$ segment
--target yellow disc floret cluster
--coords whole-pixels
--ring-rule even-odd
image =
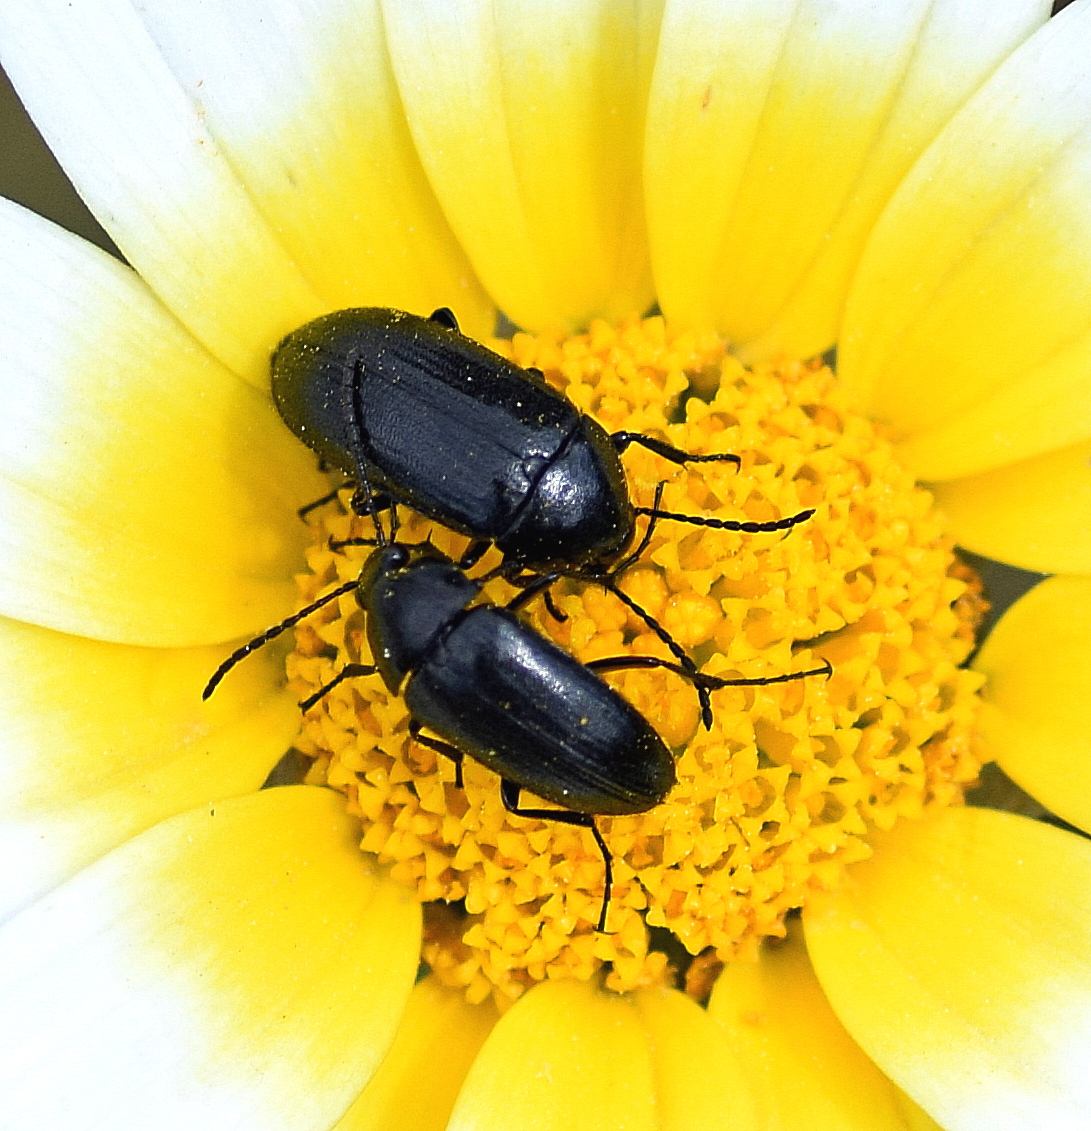
[[[467,758],[460,790],[452,763],[409,738],[406,708],[377,675],[344,682],[307,713],[298,747],[312,760],[308,780],[342,790],[363,824],[362,848],[377,855],[425,901],[447,901],[429,909],[424,957],[442,979],[478,1001],[493,993],[503,1005],[545,977],[587,977],[609,962],[608,985],[621,991],[670,979],[666,954],[649,948],[649,927],[668,927],[689,952],[727,960],[784,931],[785,914],[837,882],[845,865],[869,855],[868,832],[959,800],[980,769],[969,743],[980,676],[959,667],[969,653],[980,602],[925,491],[915,487],[876,426],[856,413],[828,367],[796,362],[743,369],[714,334],[673,333],[657,317],[564,340],[519,335],[494,347],[545,376],[608,429],[647,432],[692,453],[736,453],[743,461],[677,466],[634,446],[623,456],[634,500],[647,507],[664,479],[663,510],[741,521],[770,521],[814,507],[814,516],[786,533],[743,534],[660,521],[648,550],[623,576],[620,586],[667,629],[706,673],[726,677],[776,676],[832,664],[833,675],[713,692],[714,725],[702,728],[694,688],[672,672],[642,668],[605,676],[652,724],[676,753],[678,782],[666,801],[642,815],[597,819],[615,863],[607,934],[595,933],[605,883],[603,861],[589,830],[508,815],[501,803],[496,776]],[[565,580],[553,592],[566,620],[559,624],[537,599],[525,612],[529,621],[583,661],[625,653],[670,655],[647,626],[601,586]],[[288,673],[301,699],[331,679],[345,662],[369,662],[362,615],[351,593],[301,625]],[[329,540],[371,534],[371,523],[331,507],[300,583],[304,602],[359,572],[368,548],[329,549]],[[426,537],[457,558],[468,540],[402,511],[404,541]],[[487,585],[481,600],[506,601],[516,592],[498,580]],[[482,575],[500,559],[492,551],[473,572]]]

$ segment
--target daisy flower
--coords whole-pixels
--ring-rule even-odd
[[[1091,0],[1053,16],[1044,0],[563,0],[4,0],[0,52],[22,100],[128,266],[12,204],[0,207],[0,613],[3,841],[0,1094],[5,1128],[484,1129],[488,1128],[1085,1129],[1091,1122],[1091,763],[1087,719],[1091,614]],[[604,867],[588,831],[505,814],[493,775],[471,762],[458,789],[452,766],[408,738],[405,704],[372,678],[347,681],[301,719],[298,703],[362,653],[360,613],[349,595],[235,668],[207,704],[200,688],[232,649],[359,570],[363,552],[336,543],[370,529],[343,504],[296,516],[331,484],[278,418],[268,395],[270,353],[285,334],[325,312],[364,306],[455,310],[464,330],[545,377],[609,429],[648,432],[690,452],[736,452],[742,463],[674,466],[635,448],[624,457],[634,500],[645,507],[665,480],[664,509],[755,522],[815,510],[785,537],[663,524],[621,584],[712,675],[753,678],[833,665],[833,677],[716,691],[712,727],[701,727],[692,690],[664,670],[610,677],[675,751],[679,785],[649,813],[599,821],[616,866],[608,934],[595,931]],[[563,622],[534,607],[529,619],[580,659],[663,650],[653,631],[601,587],[566,581],[555,590]],[[972,656],[985,601],[964,549],[1051,576],[1011,607]],[[1055,815],[1054,825],[962,802],[992,760]],[[466,541],[407,513],[405,530],[456,554]]]

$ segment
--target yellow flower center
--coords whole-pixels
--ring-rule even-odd
[[[669,631],[705,672],[727,678],[775,676],[833,664],[833,676],[714,691],[712,729],[702,728],[694,689],[673,672],[643,668],[604,676],[647,718],[676,754],[678,783],[664,802],[642,815],[596,819],[615,863],[608,934],[595,932],[605,883],[603,861],[589,830],[507,814],[495,775],[468,758],[459,790],[453,763],[409,739],[406,707],[376,676],[343,682],[306,715],[299,747],[312,761],[307,780],[342,790],[364,826],[362,848],[377,855],[430,906],[423,957],[442,979],[478,1001],[493,993],[503,1005],[545,977],[588,977],[608,962],[607,986],[621,991],[673,979],[666,952],[650,948],[650,928],[668,928],[705,969],[784,933],[784,916],[838,881],[845,865],[869,856],[868,831],[959,801],[980,768],[969,741],[981,677],[963,669],[983,606],[972,573],[958,562],[929,496],[899,467],[880,429],[856,413],[828,367],[793,361],[744,369],[715,334],[674,333],[657,317],[566,339],[522,335],[492,345],[524,366],[534,366],[609,430],[645,431],[691,453],[734,452],[743,462],[675,465],[634,445],[623,456],[634,501],[650,507],[658,482],[666,481],[661,509],[763,523],[814,507],[815,515],[788,532],[745,534],[660,521],[649,548],[621,579],[621,587]],[[618,598],[592,583],[564,581],[552,591],[567,620],[559,624],[537,599],[523,615],[581,661],[630,652],[670,657],[661,641]],[[301,626],[288,667],[301,699],[329,681],[346,662],[370,662],[361,613],[351,593]],[[370,535],[372,524],[341,509],[321,524],[301,589],[304,601],[359,573],[367,548],[330,549],[329,541]],[[468,540],[414,516],[403,515],[402,539],[431,541],[457,559]],[[516,591],[494,580],[482,597],[503,604]],[[493,550],[473,572],[481,575],[500,560]]]

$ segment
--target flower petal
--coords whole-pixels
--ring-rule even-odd
[[[416,972],[420,914],[415,897],[380,874],[356,848],[357,828],[344,814],[342,798],[327,790],[288,786],[173,817],[117,849],[0,930],[0,971],[7,1043],[0,1067],[6,1120],[12,1129],[177,1128],[198,1126],[209,1131],[326,1131],[377,1067],[393,1038]]]
[[[655,1118],[655,1085],[651,1056],[632,999],[603,992],[588,982],[567,981],[542,982],[529,991],[502,1017],[483,1046],[459,1094],[447,1131],[507,1131],[510,1127],[528,1131],[558,1127],[623,1127],[630,1131],[658,1131]]]
[[[65,0],[10,0],[0,7],[0,35],[4,67],[40,131],[93,212],[128,258],[184,324],[226,365],[258,384],[267,381],[267,353],[284,334],[325,310],[325,305],[304,278],[202,120],[201,113],[172,74],[130,0],[70,3]]]
[[[841,376],[859,389],[868,411],[894,424],[908,437],[903,456],[923,479],[946,479],[976,473],[1091,438],[1091,207],[1086,189],[1091,172],[1091,5],[1077,3],[1065,10],[1021,46],[954,118],[906,178],[873,231],[850,296],[839,360]]]
[[[932,1122],[872,1063],[839,1023],[812,971],[799,929],[793,928],[784,943],[765,945],[757,962],[738,960],[727,966],[716,983],[707,1011],[725,1028],[732,1058],[750,1084],[761,1128],[807,1128],[811,1131],[896,1131],[927,1126]],[[906,1119],[911,1110],[917,1122]]]
[[[487,336],[494,329],[495,313],[447,225],[413,147],[386,50],[378,0],[349,4],[328,0],[205,0],[197,6],[161,0],[139,5],[140,16],[171,71],[276,236],[315,291],[333,307],[383,305],[427,314],[440,305],[453,308],[467,331]]]
[[[0,613],[63,631],[126,643],[180,647],[236,638],[279,619],[297,603],[291,573],[299,564],[306,530],[293,511],[329,488],[313,468],[313,457],[288,433],[267,399],[216,364],[153,298],[133,272],[98,250],[14,205],[0,203],[0,311]]]
[[[1091,1111],[1091,1079],[1085,1070],[1091,1055],[1091,992],[1087,973],[1091,966],[1091,845],[1074,835],[1012,814],[976,809],[946,809],[929,820],[900,823],[892,832],[875,837],[876,856],[854,867],[846,884],[804,912],[807,944],[817,975],[838,1017],[874,1061],[949,1131],[1024,1131],[1029,1127],[1049,1127],[1053,1131],[1084,1131]]]
[[[480,1047],[497,1021],[497,1011],[491,1001],[481,1005],[468,1005],[463,992],[443,987],[433,976],[416,984],[408,1003],[391,1050],[364,1091],[332,1131],[445,1131],[457,1093]]]
[[[283,661],[272,649],[256,656],[240,668],[207,705],[200,702],[200,689],[223,656],[223,646],[182,650],[148,649],[92,641],[0,618],[0,791],[0,856],[19,865],[0,870],[0,920],[12,913],[119,844],[166,817],[206,803],[257,790],[298,731],[299,713],[294,697],[275,687],[283,678]]]
[[[624,1127],[633,1131],[687,1131],[700,1127],[732,1127],[739,1131],[760,1131],[752,1119],[748,1081],[730,1057],[720,1029],[695,1003],[676,991],[657,990],[622,996],[608,993],[582,981],[542,982],[523,996],[500,1020],[484,1044],[458,1096],[447,1131],[486,1131],[516,1127],[523,1129]]]
[[[765,1126],[757,1119],[753,1083],[742,1064],[731,1057],[729,1046],[716,1022],[688,996],[673,990],[661,989],[637,992],[633,998],[645,1033],[655,1072],[657,1131],[692,1131],[699,1128],[730,1128],[734,1131],[763,1131]]]
[[[644,110],[658,26],[658,4],[618,5],[606,0],[568,0],[563,4],[516,3],[497,6],[489,0],[384,0],[383,9],[391,54],[408,120],[425,168],[453,228],[483,282],[505,313],[524,328],[584,326],[594,316],[613,318],[648,309],[653,299],[645,242],[641,174]]]
[[[1046,0],[906,0],[892,5],[831,0],[688,0],[667,5],[648,113],[647,195],[654,270],[661,306],[671,319],[720,329],[743,345],[742,353],[756,357],[780,350],[807,357],[831,346],[837,334],[844,298],[868,232],[901,177],[954,111],[1009,52],[1048,17]]]
[[[1053,577],[1042,582],[1010,607],[991,633],[974,662],[974,668],[988,676],[978,727],[986,751],[1016,783],[1062,818],[1091,832],[1091,704],[1088,697],[1091,681],[1091,577]]]
[[[959,544],[974,552],[1039,572],[1091,573],[1091,443],[1085,442],[966,478],[932,486],[937,503],[950,520]]]

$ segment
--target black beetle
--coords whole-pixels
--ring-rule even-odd
[[[362,498],[358,511],[374,514],[376,496],[397,501],[476,541],[460,562],[467,569],[494,543],[504,556],[506,578],[521,572],[601,580],[619,572],[616,562],[633,540],[636,515],[751,533],[785,530],[811,516],[812,510],[768,523],[739,522],[633,507],[619,455],[634,442],[675,463],[741,461],[733,454],[691,455],[657,439],[626,431],[610,434],[548,385],[540,371],[520,367],[460,333],[452,313],[443,307],[427,319],[388,308],[356,308],[329,313],[286,335],[273,353],[271,392],[278,411],[290,429],[325,461],[358,482]]]
[[[375,664],[347,663],[333,680],[299,705],[307,711],[344,679],[380,674],[390,692],[402,695],[410,712],[410,738],[451,758],[456,763],[456,784],[461,785],[461,761],[468,755],[499,775],[502,803],[511,814],[590,828],[605,862],[604,895],[597,930],[605,930],[612,878],[611,856],[593,817],[597,815],[624,815],[645,812],[664,800],[676,781],[673,755],[647,720],[594,672],[630,668],[665,667],[707,691],[730,686],[766,685],[832,672],[830,667],[769,678],[728,679],[707,675],[653,656],[617,656],[582,664],[514,615],[534,594],[526,589],[505,606],[471,605],[482,585],[428,543],[417,545],[389,542],[378,524],[376,546],[356,581],[345,583],[236,650],[213,674],[202,695],[206,700],[231,668],[256,649],[338,597],[353,591],[366,616],[366,632]],[[523,808],[518,803],[523,789],[563,808]],[[419,733],[424,726],[441,737],[437,740]]]

